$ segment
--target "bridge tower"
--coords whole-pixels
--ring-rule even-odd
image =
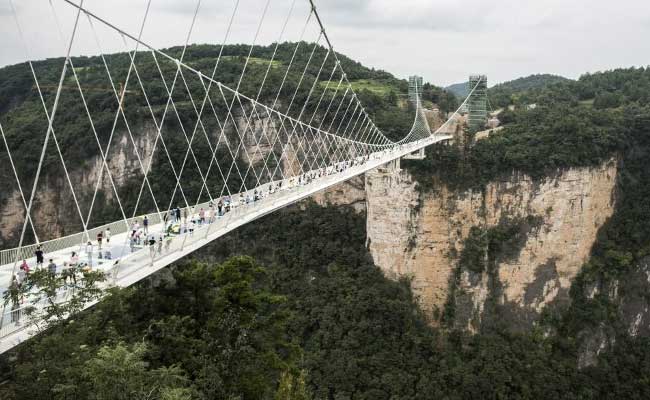
[[[419,97],[422,92],[423,82],[423,78],[419,76],[409,76],[409,84],[408,95],[409,99],[413,105],[417,107],[417,104],[420,99]]]
[[[418,113],[422,107],[421,101],[421,97],[423,85],[423,77],[415,75],[409,77],[409,85],[408,94],[409,100],[413,105],[416,109]],[[423,148],[415,152],[407,155],[402,158],[406,159],[410,159],[421,160],[425,158],[425,152],[424,148]],[[399,161],[398,159],[397,169],[399,169]]]
[[[467,103],[468,123],[470,130],[474,132],[480,130],[485,126],[487,118],[487,75],[470,75],[468,83],[468,91],[470,93],[474,90]]]

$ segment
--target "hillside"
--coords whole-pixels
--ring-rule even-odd
[[[420,203],[441,202],[453,218],[477,215],[469,232],[462,247],[470,246],[474,253],[458,253],[451,267],[458,275],[450,282],[448,312],[464,307],[465,318],[474,311],[467,312],[467,304],[480,304],[481,321],[510,321],[509,329],[535,321],[550,330],[575,339],[586,362],[594,362],[594,354],[614,343],[627,341],[630,336],[646,336],[650,328],[646,290],[637,277],[646,275],[650,245],[650,213],[642,200],[649,196],[647,156],[650,152],[650,99],[646,92],[650,87],[650,68],[630,68],[583,76],[579,79],[525,92],[526,100],[539,106],[533,110],[520,108],[508,113],[507,125],[500,133],[466,147],[432,146],[425,162],[404,162],[421,194]],[[531,271],[531,284],[525,296],[528,311],[512,317],[512,301],[513,283],[505,284],[517,276],[516,271]],[[576,275],[567,293],[549,289],[558,286],[557,274],[564,262],[587,249],[585,262],[574,264],[562,276]],[[534,294],[542,286],[547,306],[542,310]],[[525,257],[539,258],[542,254],[550,255],[546,263],[526,263]],[[584,245],[579,243],[595,225],[598,229],[596,235]],[[564,244],[550,245],[554,240],[566,234]],[[476,209],[466,204],[468,198],[483,206]],[[420,206],[422,215],[439,211]],[[591,96],[596,96],[592,106],[583,102]],[[580,228],[581,221],[589,221],[591,226]],[[521,217],[539,221],[533,225]],[[597,217],[592,213],[604,213],[605,218]],[[571,221],[572,215],[581,220]],[[458,320],[450,318],[453,326]],[[525,247],[537,243],[537,247]]]
[[[570,79],[555,75],[547,74],[535,74],[527,77],[523,77],[510,81],[498,84],[492,87],[492,90],[500,90],[514,92],[519,92],[534,89],[543,88],[558,83],[562,83],[570,81]]]
[[[502,105],[503,101],[518,93],[528,91],[534,89],[541,89],[559,83],[569,82],[570,79],[555,75],[547,74],[535,74],[527,77],[523,77],[510,81],[505,82],[495,85],[489,89],[489,96],[492,103]],[[445,88],[459,98],[465,99],[470,91],[466,82],[451,85]]]
[[[308,205],[278,212],[229,235],[186,262],[180,263],[132,289],[119,291],[75,322],[40,336],[15,351],[15,358],[0,358],[0,369],[9,380],[0,387],[0,395],[9,399],[50,399],[53,393],[81,399],[90,396],[110,396],[116,386],[160,393],[174,393],[182,399],[229,399],[238,397],[259,399],[350,398],[376,399],[407,398],[417,399],[444,398],[576,398],[593,399],[648,396],[644,381],[650,356],[648,341],[624,342],[602,356],[605,361],[599,366],[579,370],[572,344],[560,337],[490,331],[474,336],[429,328],[414,300],[407,281],[394,282],[386,279],[373,264],[365,246],[364,218],[347,208],[324,208]],[[297,397],[278,397],[278,393],[288,384],[295,387]],[[257,262],[249,258],[227,259],[240,254],[255,255]],[[125,369],[130,374],[112,374]]]
[[[74,76],[68,72],[61,95],[59,111],[53,127],[80,201],[83,214],[88,214],[96,179],[102,172],[98,140],[103,148],[111,145],[107,158],[125,209],[131,214],[137,204],[139,214],[155,210],[154,200],[147,191],[137,203],[142,171],[138,158],[145,160],[153,154],[153,168],[149,178],[155,185],[158,204],[168,204],[182,201],[179,196],[172,197],[175,180],[170,161],[179,169],[188,145],[184,134],[191,135],[197,119],[192,103],[205,96],[202,81],[185,71],[183,85],[179,81],[174,92],[174,107],[169,107],[162,132],[166,152],[153,147],[157,132],[153,118],[162,119],[167,101],[165,82],[171,86],[177,66],[172,62],[142,51],[135,56],[135,69],[127,88],[124,119],[115,119],[117,104],[106,69],[115,82],[125,81],[131,61],[126,53],[106,55],[106,67],[101,57],[72,58],[74,69],[82,86],[93,122],[91,126],[79,94]],[[47,121],[30,71],[26,63],[0,68],[0,121],[15,159],[18,174],[24,188],[30,188],[35,174]],[[313,62],[305,69],[310,52],[299,50],[288,73],[284,89],[277,93],[295,49],[296,43],[283,43],[278,48],[273,64],[269,67],[275,45],[255,47],[239,91],[255,99],[268,68],[269,76],[259,98],[262,103],[272,105],[278,94],[278,108],[285,110],[295,94],[294,104],[304,104],[320,68]],[[340,54],[341,64],[366,110],[387,136],[395,140],[401,139],[411,128],[413,117],[405,98],[409,83],[383,71],[370,69]],[[35,220],[39,238],[45,240],[82,230],[76,210],[65,205],[74,203],[57,151],[51,145],[44,161],[44,173],[36,199]],[[245,137],[246,143],[242,143],[234,128],[225,120],[223,126],[225,139],[221,139],[221,121],[209,116],[203,118],[198,138],[191,145],[200,165],[208,165],[212,156],[208,140],[221,144],[217,150],[218,168],[228,171],[234,162],[241,171],[248,168],[248,152],[256,148],[258,132]],[[6,190],[0,191],[0,246],[7,247],[17,243],[22,207],[14,178],[9,168],[0,169],[0,183]],[[236,87],[249,50],[246,45],[232,45],[224,47],[216,78],[223,84]],[[91,225],[96,226],[121,218],[110,182],[104,173],[96,206],[92,211]],[[33,63],[48,108],[53,103],[63,59],[50,59]],[[211,71],[221,49],[214,45],[194,45],[187,48],[183,61],[197,70]],[[454,98],[428,83],[424,95],[425,101],[451,108],[455,105]],[[234,97],[222,94],[213,86],[211,96],[217,115],[225,115]],[[206,182],[218,192],[225,187],[237,191],[241,184],[235,174],[225,183],[218,174],[212,174]],[[207,200],[207,195],[198,180],[183,183],[186,198]],[[305,111],[313,111],[331,76],[321,75]],[[246,117],[243,105],[234,109],[233,123]],[[183,176],[199,176],[196,166],[189,162]],[[318,46],[313,57],[317,60],[325,57],[326,49]],[[3,147],[0,151],[0,163],[8,166],[8,157]],[[180,57],[181,47],[164,50],[170,55]],[[329,57],[322,70],[333,70],[333,57]],[[302,110],[294,105],[289,113],[296,118]],[[268,154],[282,152],[281,146],[266,149]],[[330,89],[322,100],[324,105],[334,94]],[[306,75],[297,91],[294,82],[300,82],[304,70]],[[222,143],[227,140],[233,149],[230,153]],[[338,82],[341,74],[332,74],[331,79]],[[254,175],[249,173],[246,184],[250,185]],[[307,43],[301,43],[303,50],[308,48]],[[28,230],[28,241],[34,234]]]
[[[451,85],[445,88],[445,90],[446,90],[454,94],[454,95],[460,99],[465,99],[467,96],[469,92],[467,81],[463,83],[459,83]]]
[[[509,113],[504,131],[479,142],[429,147],[425,161],[403,161],[403,170],[374,171],[365,178],[365,213],[348,207],[322,207],[307,201],[249,224],[130,289],[116,290],[96,307],[0,357],[0,399],[118,398],[195,399],[466,399],[489,398],[554,399],[644,399],[650,397],[650,322],[647,279],[650,273],[650,169],[650,68],[611,71],[524,90],[515,101],[539,104],[533,111],[520,107]],[[356,85],[382,128],[399,134],[402,122],[398,96],[405,83],[383,72],[369,70],[350,61]],[[19,127],[19,118],[29,118],[34,99],[17,97],[19,85],[6,78],[0,86],[13,94],[13,101],[4,103],[4,118]],[[421,288],[436,281],[445,296],[439,309],[428,307]],[[444,96],[439,89],[429,85],[428,101],[440,103]],[[22,142],[16,132],[12,143],[32,152],[37,140]],[[523,306],[507,295],[523,291]],[[267,57],[259,53],[254,64],[263,66]],[[163,174],[155,177],[162,185],[171,178]],[[67,139],[72,146],[78,137],[71,131]]]

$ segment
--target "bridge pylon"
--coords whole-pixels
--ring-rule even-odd
[[[468,126],[472,132],[480,131],[486,125],[488,112],[487,107],[487,75],[470,75],[468,83],[468,89],[471,94],[467,102],[468,122]]]

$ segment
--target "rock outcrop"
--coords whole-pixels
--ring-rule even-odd
[[[515,326],[528,326],[534,321],[544,306],[566,298],[572,281],[588,258],[599,229],[614,212],[614,191],[617,173],[617,161],[611,160],[597,167],[568,169],[537,183],[525,175],[515,174],[502,181],[490,183],[483,191],[454,192],[441,185],[435,193],[420,194],[407,171],[376,170],[366,175],[368,245],[376,264],[390,277],[409,276],[414,290],[434,324],[440,321],[446,306],[458,302],[462,312],[456,314],[457,323],[471,331],[479,330],[483,317],[485,304],[490,295],[504,310],[510,310],[507,316]],[[541,221],[539,227],[528,232],[517,254],[499,263],[496,275],[499,292],[495,293],[486,272],[479,274],[469,271],[457,271],[459,256],[472,227],[491,228],[511,218],[524,218],[535,216]],[[453,285],[455,298],[449,298]]]

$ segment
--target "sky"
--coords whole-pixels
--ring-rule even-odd
[[[330,40],[336,50],[370,67],[386,70],[401,78],[415,74],[423,76],[425,80],[441,86],[466,81],[469,74],[486,73],[491,84],[537,73],[551,73],[575,79],[584,73],[622,67],[650,65],[650,5],[647,0],[462,0],[314,0]],[[141,41],[157,49],[186,43],[195,13],[196,17],[188,43],[223,43],[232,14],[233,22],[227,43],[268,44],[278,39],[298,40],[307,21],[304,40],[315,41],[320,31],[313,18],[307,22],[310,0],[238,0],[181,0],[84,0],[83,7],[128,34],[137,38],[149,1],[150,5]],[[65,55],[78,9],[62,0],[0,0],[0,66],[23,61]],[[132,49],[135,43],[96,19],[91,24],[82,13],[71,50],[71,55],[91,55]],[[288,21],[284,34],[280,36],[284,21]],[[78,5],[82,0],[69,0]]]

